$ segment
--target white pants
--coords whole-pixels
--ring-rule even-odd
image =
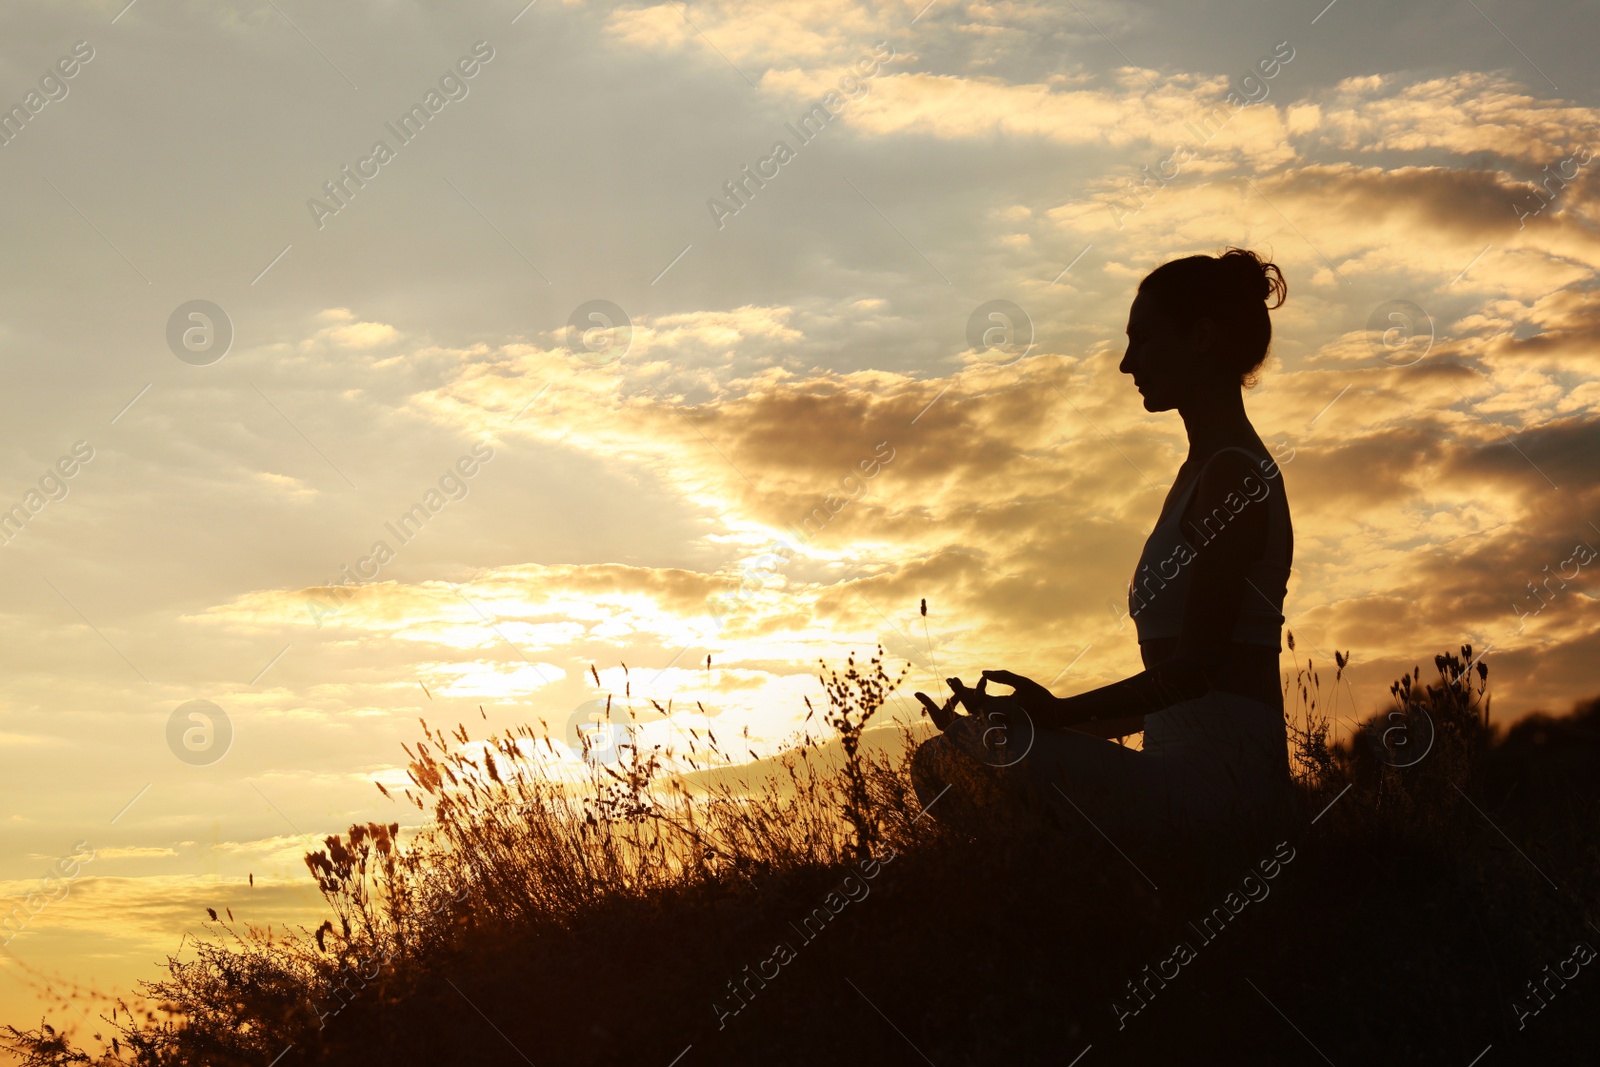
[[[1029,730],[1014,723],[1009,730],[984,732],[977,719],[963,718],[919,749],[915,778],[926,803],[947,778],[951,759],[1007,776],[1021,774],[1062,811],[1086,818],[1108,836],[1164,837],[1171,834],[1226,833],[1246,822],[1282,814],[1291,796],[1285,723],[1280,710],[1249,697],[1217,690],[1144,716],[1143,751],[1075,730]]]
[[[1161,824],[1178,829],[1223,829],[1242,820],[1264,817],[1283,807],[1292,792],[1288,764],[1288,741],[1282,711],[1254,699],[1234,693],[1215,691],[1145,716],[1142,761],[1158,807],[1156,813]]]

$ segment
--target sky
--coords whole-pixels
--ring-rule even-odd
[[[1174,8],[1119,0],[627,4],[254,0],[19,1],[0,17],[0,480],[1,914],[15,917],[0,965],[0,1021],[70,1020],[177,952],[211,905],[279,926],[321,913],[301,856],[353,822],[421,819],[373,785],[401,786],[419,718],[483,735],[543,721],[563,744],[603,699],[674,707],[641,729],[650,742],[714,724],[764,754],[796,735],[822,671],[885,648],[888,673],[910,672],[884,719],[913,721],[910,691],[1004,667],[1071,695],[1140,669],[1126,583],[1187,447],[1177,413],[1148,414],[1119,365],[1136,284],[1165,260],[1243,245],[1278,263],[1289,285],[1263,378],[1245,406],[1281,467],[1296,527],[1283,670],[1310,657],[1341,731],[1385,706],[1398,675],[1469,643],[1489,666],[1496,722],[1596,695],[1600,426],[1600,203],[1593,3],[1209,2]],[[1352,658],[1335,693],[1334,650]]]

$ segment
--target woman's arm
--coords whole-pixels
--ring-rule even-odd
[[[1042,728],[1071,728],[1103,737],[1120,737],[1142,730],[1144,715],[1202,695],[1210,688],[1201,663],[1173,659],[1135,675],[1081,694],[1056,699],[1056,704],[1034,715],[1035,724]]]
[[[1102,719],[1088,720],[1068,728],[1109,740],[1114,739],[1119,740],[1126,736],[1141,732],[1144,728],[1144,715],[1131,715],[1113,719]]]
[[[1172,657],[1132,677],[1072,697],[1058,698],[1055,706],[1035,715],[1036,724],[1045,727],[1069,727],[1103,737],[1119,737],[1142,729],[1144,715],[1202,695],[1210,689],[1212,668],[1222,659],[1231,641],[1244,595],[1260,595],[1249,587],[1248,566],[1264,551],[1267,528],[1266,497],[1255,492],[1265,485],[1251,460],[1234,451],[1218,452],[1202,471],[1192,507],[1201,525],[1185,534],[1195,552],[1185,565],[1191,569],[1178,646]]]
[[[1104,737],[1119,737],[1142,730],[1143,715],[1204,694],[1210,685],[1202,664],[1192,660],[1171,659],[1136,675],[1078,695],[1058,698],[1038,682],[1006,670],[986,670],[976,690],[963,685],[958,678],[946,679],[952,690],[950,701],[942,709],[923,693],[916,694],[941,730],[952,719],[954,703],[964,704],[972,715],[1020,709],[1036,729],[1072,728]],[[984,688],[989,680],[1012,686],[1016,691],[1009,695],[990,694]]]

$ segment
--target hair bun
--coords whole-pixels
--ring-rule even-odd
[[[1288,290],[1280,268],[1247,249],[1229,246],[1221,255],[1195,254],[1163,263],[1142,278],[1137,292],[1180,330],[1186,330],[1202,318],[1210,318],[1221,332],[1223,344],[1212,360],[1215,370],[1247,389],[1257,383],[1256,374],[1267,356],[1272,333],[1269,311],[1281,306]]]
[[[1276,301],[1267,305],[1269,310],[1280,307],[1286,299],[1286,283],[1278,266],[1274,263],[1262,260],[1254,251],[1230,246],[1216,261],[1229,279],[1243,288],[1255,299],[1266,301],[1276,296]]]

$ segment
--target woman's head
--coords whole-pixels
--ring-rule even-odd
[[[1213,389],[1220,383],[1242,388],[1254,385],[1272,338],[1268,310],[1282,305],[1287,288],[1280,269],[1245,249],[1229,248],[1220,256],[1196,255],[1170,261],[1156,268],[1141,281],[1128,320],[1129,345],[1120,369],[1133,375],[1149,410],[1169,410],[1198,388]]]

